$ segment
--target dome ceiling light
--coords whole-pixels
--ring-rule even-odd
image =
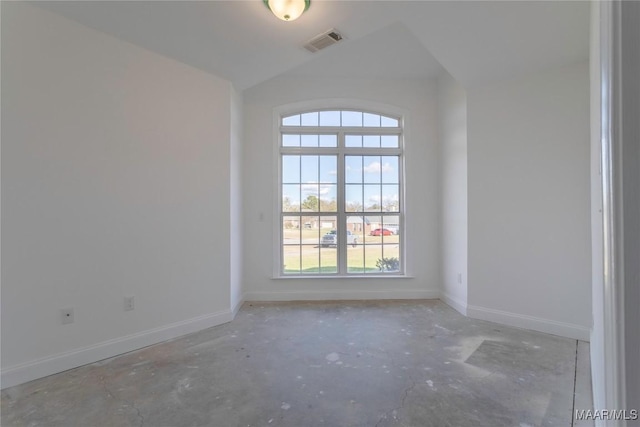
[[[263,0],[264,3],[276,17],[284,21],[292,21],[298,18],[309,8],[311,0]]]

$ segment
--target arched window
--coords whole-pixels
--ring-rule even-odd
[[[403,156],[402,118],[370,112],[342,109],[306,112],[280,117],[279,170],[280,220],[280,275],[341,276],[403,273]]]

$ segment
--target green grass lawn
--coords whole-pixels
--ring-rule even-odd
[[[303,230],[295,229],[285,229],[283,235],[284,239],[298,239],[300,238],[304,240],[311,239],[317,239],[319,243],[319,241],[323,235],[330,231],[330,229],[301,229]]]
[[[337,273],[337,249],[333,247],[322,248],[317,244],[293,245],[284,245],[284,274],[300,274]],[[381,257],[389,258],[394,257],[399,259],[399,236],[365,236],[359,235],[358,240],[359,244],[355,247],[349,246],[347,250],[347,265],[349,273],[375,273],[380,271],[376,264]],[[303,239],[315,239],[318,235],[318,230],[303,230]],[[285,230],[285,238],[298,239],[299,230]],[[292,231],[296,233],[288,233]]]

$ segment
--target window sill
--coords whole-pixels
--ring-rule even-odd
[[[368,274],[366,275],[350,275],[346,276],[328,275],[301,275],[279,276],[274,276],[270,278],[273,280],[281,280],[304,279],[325,279],[332,280],[355,279],[391,279],[395,280],[404,279],[413,279],[416,277],[411,275],[401,274]]]

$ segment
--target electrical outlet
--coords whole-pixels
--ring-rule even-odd
[[[130,311],[134,310],[135,306],[135,297],[133,296],[129,296],[124,298],[124,311]]]
[[[61,323],[64,324],[69,324],[74,323],[74,309],[72,308],[69,308],[65,309],[61,309],[60,311],[61,319]]]

